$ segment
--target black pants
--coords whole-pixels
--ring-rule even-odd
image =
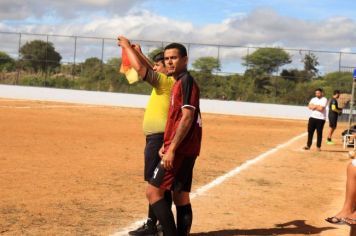
[[[325,120],[317,119],[311,117],[310,119],[309,117],[308,128],[308,137],[307,146],[311,148],[313,137],[315,130],[317,131],[317,147],[319,148],[321,147],[323,130],[325,122]]]

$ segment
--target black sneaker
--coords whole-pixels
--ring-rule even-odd
[[[163,231],[162,226],[163,225],[159,224],[157,226],[157,235],[159,236],[163,236]]]
[[[302,149],[306,150],[310,150],[310,147],[308,146],[306,146]]]
[[[129,235],[136,236],[156,236],[158,232],[157,233],[157,228],[155,224],[149,219],[142,225],[142,226],[135,230],[129,232]]]

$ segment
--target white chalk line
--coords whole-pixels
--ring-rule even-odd
[[[263,153],[252,159],[248,160],[239,166],[223,175],[215,179],[209,183],[196,189],[190,196],[192,200],[193,199],[202,195],[211,189],[219,185],[240,173],[240,172],[261,161],[267,157],[288,146],[294,142],[306,136],[308,133],[303,133],[286,142],[275,147]],[[146,219],[141,219],[124,228],[120,231],[110,235],[115,236],[128,235],[128,232],[133,229],[140,226],[144,223]]]

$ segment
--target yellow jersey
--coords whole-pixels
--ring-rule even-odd
[[[158,73],[148,69],[146,76],[144,80],[151,84],[154,87],[151,94],[145,111],[143,123],[143,130],[145,135],[155,134],[160,133],[164,133],[167,119],[170,102],[171,92],[173,86],[175,81],[173,78],[162,73]]]

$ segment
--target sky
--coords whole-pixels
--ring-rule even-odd
[[[129,39],[163,41],[170,42],[174,41],[196,43],[249,46],[277,46],[286,48],[330,50],[348,52],[356,52],[356,1],[352,0],[224,0],[70,0],[25,0],[0,0],[0,32],[19,32],[89,36],[115,38],[119,35],[126,35]],[[236,51],[230,55],[240,54]],[[210,51],[203,49],[201,53]],[[356,56],[352,60],[356,60]]]

